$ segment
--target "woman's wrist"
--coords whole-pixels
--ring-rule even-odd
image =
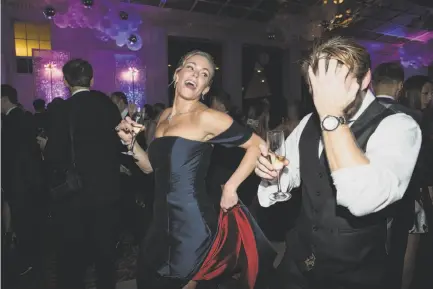
[[[223,193],[237,193],[238,186],[235,185],[229,182],[227,182],[223,187]]]

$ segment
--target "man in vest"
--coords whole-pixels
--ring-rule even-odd
[[[305,117],[286,140],[286,167],[282,172],[268,161],[268,150],[262,146],[262,154],[257,163],[256,174],[263,179],[258,191],[259,203],[266,208],[276,202],[269,198],[277,189],[276,178],[280,177],[281,190],[287,191],[302,186],[302,208],[295,227],[287,236],[285,256],[277,271],[272,288],[359,289],[387,289],[385,278],[387,255],[386,251],[388,206],[402,198],[409,183],[421,145],[421,132],[417,123],[408,115],[395,112],[379,103],[368,89],[371,80],[370,57],[366,49],[351,40],[337,37],[325,41],[315,47],[302,67],[310,86],[316,110]]]

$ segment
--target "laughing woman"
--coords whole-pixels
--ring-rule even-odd
[[[269,244],[243,205],[238,203],[237,188],[253,171],[257,159],[260,153],[259,146],[263,142],[261,138],[236,123],[226,114],[210,109],[200,102],[200,98],[204,97],[210,88],[215,71],[215,65],[211,56],[205,52],[193,51],[183,57],[174,75],[175,96],[173,106],[163,112],[158,123],[154,140],[150,145],[147,153],[135,143],[132,148],[138,166],[146,173],[155,172],[155,191],[154,214],[151,227],[140,249],[137,280],[139,289],[187,289],[199,287],[210,288],[215,285],[230,281],[236,283],[236,288],[258,288],[264,286],[264,278],[275,256]],[[214,144],[229,147],[240,146],[247,151],[237,169],[222,188],[220,217],[213,209],[213,204],[206,191],[205,179]],[[140,126],[127,118],[117,128],[119,136],[127,145],[133,143],[131,133]]]

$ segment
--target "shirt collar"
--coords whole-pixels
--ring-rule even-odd
[[[7,115],[14,109],[18,107],[16,106],[15,106],[11,108],[6,112],[6,116]]]
[[[89,89],[83,88],[81,89],[79,89],[73,92],[71,96],[72,96],[80,92],[87,91],[91,91]]]
[[[385,98],[395,100],[394,97],[387,95],[377,95],[376,98]]]
[[[126,107],[121,113],[122,119],[124,119],[128,114],[128,110]]]
[[[375,99],[375,97],[371,91],[369,90],[368,90],[361,105],[359,109],[355,114],[350,120],[350,122],[353,122],[357,120],[360,116],[368,107]]]

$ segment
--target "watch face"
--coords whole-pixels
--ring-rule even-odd
[[[339,125],[339,121],[337,117],[331,116],[327,116],[323,119],[322,124],[322,126],[324,130],[331,131],[336,129]]]

